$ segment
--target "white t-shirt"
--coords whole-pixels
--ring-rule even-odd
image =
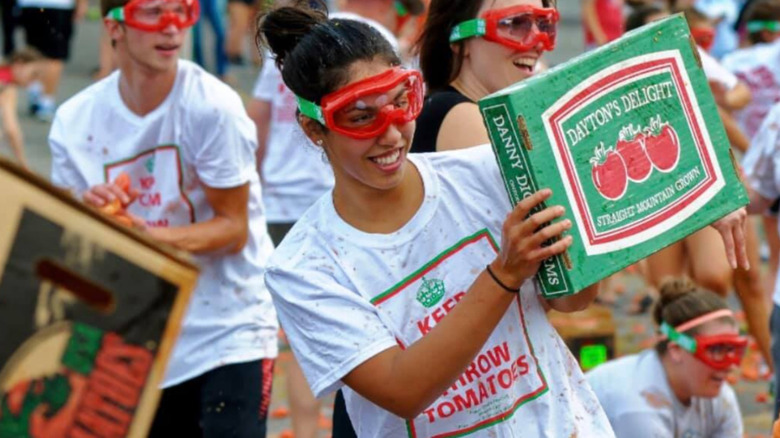
[[[737,85],[738,79],[734,74],[725,68],[714,58],[704,50],[697,46],[700,58],[705,75],[709,81],[715,81],[721,83],[726,89],[731,90]]]
[[[772,107],[752,140],[751,145],[743,159],[743,169],[750,184],[762,197],[774,201],[780,197],[780,103]],[[773,302],[780,307],[780,282],[776,281],[773,297]],[[777,278],[780,279],[780,271]]]
[[[410,221],[397,231],[389,234],[368,234],[351,227],[336,214],[331,192],[321,198],[292,228],[269,262],[266,279],[292,347],[315,395],[320,397],[343,386],[341,379],[364,361],[395,345],[410,346],[428,332],[455,306],[487,264],[496,258],[503,222],[511,208],[491,148],[487,145],[446,153],[411,155],[408,160],[420,171],[425,190],[424,202]],[[348,413],[360,438],[413,436],[424,437],[466,435],[477,437],[612,437],[614,433],[572,354],[550,324],[539,301],[534,281],[524,283],[517,303],[510,308],[471,364],[445,393],[410,423],[375,405],[345,386],[344,392]]]
[[[380,23],[372,19],[350,12],[342,11],[334,12],[329,14],[329,19],[347,19],[362,22],[375,28],[391,45],[398,52],[399,44],[397,39],[390,30],[389,30]]]
[[[285,86],[279,70],[271,58],[266,58],[254,88],[253,98],[271,103],[271,122],[262,165],[263,179],[263,202],[266,208],[266,216],[269,223],[293,223],[320,197],[333,186],[333,173],[324,156],[322,149],[313,145],[302,131],[296,120],[297,105],[294,94]]]
[[[587,378],[603,407],[618,438],[742,438],[743,428],[738,402],[732,388],[725,382],[716,398],[692,398],[690,406],[684,406],[673,393],[668,383],[664,369],[657,353],[651,349],[638,354],[624,357],[599,366],[587,374]]]
[[[176,81],[165,101],[152,112],[142,117],[130,112],[119,95],[119,71],[87,88],[60,106],[55,117],[49,139],[52,155],[52,180],[54,184],[70,189],[79,195],[92,186],[114,180],[122,171],[130,174],[132,186],[142,193],[128,211],[146,219],[150,226],[182,226],[208,220],[214,216],[201,184],[214,188],[231,188],[250,183],[249,216],[249,236],[245,248],[238,254],[213,253],[196,257],[201,273],[163,382],[163,387],[174,385],[222,365],[276,357],[277,320],[271,298],[263,282],[264,267],[273,248],[266,230],[258,175],[255,168],[256,132],[254,124],[246,114],[240,98],[233,90],[190,61],[179,60]]]
[[[748,105],[736,113],[736,118],[742,130],[749,138],[753,137],[772,106],[780,100],[780,39],[774,43],[768,44],[759,44],[732,52],[724,57],[721,62],[724,67],[732,72],[749,87],[752,94],[752,99]]]

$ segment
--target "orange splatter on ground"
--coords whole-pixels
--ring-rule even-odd
[[[747,380],[752,381],[756,381],[760,379],[761,375],[760,370],[759,372],[761,361],[761,356],[759,352],[750,350],[743,359],[741,366],[741,376]]]
[[[284,418],[288,416],[289,414],[289,410],[288,408],[284,406],[280,406],[272,411],[271,412],[270,414],[272,418]]]
[[[769,395],[765,392],[760,392],[756,395],[755,399],[757,403],[767,403],[769,399]]]
[[[319,428],[324,430],[328,430],[332,429],[332,421],[328,418],[323,415],[320,415],[318,421],[318,426]]]

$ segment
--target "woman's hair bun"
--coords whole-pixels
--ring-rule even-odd
[[[659,324],[663,321],[663,310],[674,302],[690,293],[697,291],[700,289],[692,280],[686,277],[680,277],[672,278],[670,277],[663,282],[659,289],[659,296],[653,310],[653,316],[656,323]]]
[[[327,22],[328,18],[327,6],[323,0],[283,0],[281,5],[260,14],[257,19],[257,31],[256,40],[258,47],[264,46],[270,50],[274,56],[277,65],[281,68],[288,54],[292,52],[298,44],[315,26]]]

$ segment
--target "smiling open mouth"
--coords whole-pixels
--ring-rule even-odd
[[[400,159],[401,155],[401,149],[399,148],[385,154],[375,157],[368,158],[372,161],[382,166],[389,166],[395,164]]]

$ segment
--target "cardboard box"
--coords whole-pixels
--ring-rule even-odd
[[[38,177],[0,161],[0,272],[0,438],[37,437],[145,437],[154,416],[160,392],[158,388],[199,271],[186,257],[160,248],[145,238],[92,211]]]
[[[544,297],[551,298],[572,294],[677,241],[748,203],[747,195],[734,170],[734,160],[688,28],[680,14],[627,33],[623,38],[484,98],[479,103],[512,205],[541,188],[550,188],[554,192],[547,205],[563,205],[567,209],[565,217],[571,220],[574,242],[566,254],[545,261],[538,274]]]

